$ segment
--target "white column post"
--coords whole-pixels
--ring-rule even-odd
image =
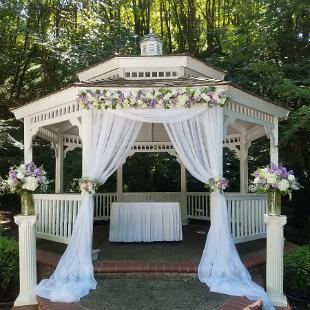
[[[270,132],[270,162],[276,165],[278,165],[278,117],[274,117],[274,127]]]
[[[240,154],[239,158],[240,168],[240,193],[245,193],[245,155],[245,136],[244,129],[243,129],[240,135]]]
[[[32,145],[33,133],[31,127],[30,120],[29,118],[25,118],[24,121],[24,162],[27,163],[31,162],[33,157],[32,154]]]
[[[266,273],[266,284],[267,292],[272,302],[276,306],[287,307],[287,301],[285,296],[283,293],[283,249],[284,245],[283,228],[287,220],[286,216],[270,216],[265,213],[264,220],[267,226],[266,228],[267,232],[267,250]]]
[[[242,132],[240,135],[240,158],[239,156],[240,164],[240,193],[247,193],[248,191],[248,151],[251,144],[246,141],[246,130],[242,128]]]
[[[122,200],[123,190],[123,165],[117,169],[117,199],[118,201]]]
[[[58,135],[58,139],[57,144],[55,147],[55,156],[56,160],[55,171],[55,193],[63,193],[63,179],[64,159],[64,152],[63,137],[63,133],[59,133]]]
[[[180,162],[181,182],[181,202],[180,200],[181,206],[181,210],[182,224],[184,225],[188,225],[187,214],[187,192],[186,173],[186,169],[184,165]]]
[[[26,216],[18,215],[13,217],[15,222],[19,227],[19,269],[20,287],[20,291],[18,296],[13,306],[17,306],[37,304],[36,297],[33,292],[34,289],[37,284],[36,240],[35,229],[35,224],[37,219],[37,215],[30,215]]]

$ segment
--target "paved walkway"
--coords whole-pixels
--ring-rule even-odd
[[[110,274],[108,275],[97,275],[96,277],[98,284],[97,290],[90,293],[87,297],[82,299],[80,304],[87,309],[124,310],[166,310],[170,309],[183,310],[188,310],[217,309],[230,299],[227,295],[210,293],[206,285],[200,283],[196,276],[192,275],[170,274],[157,274],[157,276],[146,274],[122,274],[114,275]]]

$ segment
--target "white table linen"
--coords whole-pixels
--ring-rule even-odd
[[[111,208],[109,242],[143,242],[166,241],[179,241],[183,239],[182,230],[182,224],[180,208],[180,204],[177,202],[117,202],[112,204]]]

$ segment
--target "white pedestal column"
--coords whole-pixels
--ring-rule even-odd
[[[180,202],[181,206],[181,210],[182,224],[184,225],[188,225],[187,212],[187,188],[186,175],[186,171],[185,167],[181,162],[180,167],[181,165],[181,200]]]
[[[284,246],[283,227],[286,223],[287,219],[286,216],[270,216],[265,213],[264,219],[267,226],[266,228],[267,232],[267,249],[266,272],[266,284],[267,292],[272,302],[275,306],[279,306],[286,307],[287,303],[286,297],[283,292],[283,250]]]
[[[19,265],[20,287],[20,291],[18,296],[13,306],[17,306],[37,304],[36,297],[33,292],[33,290],[37,284],[36,246],[35,225],[37,219],[37,215],[30,215],[26,216],[18,215],[13,218],[15,222],[19,227]]]

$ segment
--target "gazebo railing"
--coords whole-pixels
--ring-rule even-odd
[[[36,228],[38,238],[67,243],[69,241],[81,201],[81,195],[77,194],[35,194],[35,202],[36,212],[39,216]],[[266,237],[266,231],[263,216],[266,211],[267,199],[266,195],[245,194],[235,193],[225,193],[227,203],[228,217],[230,224],[232,235],[235,243],[239,243]],[[119,196],[115,193],[99,193],[95,195],[94,220],[109,220],[110,216],[111,205],[115,201],[178,201],[182,202],[182,197],[180,193],[176,192],[150,192],[146,193],[124,193]],[[186,197],[187,219],[210,220],[210,194],[205,192],[187,192]]]
[[[38,220],[36,224],[36,234],[38,238],[50,240],[65,243],[67,244],[72,234],[73,228],[81,201],[81,194],[35,194],[34,197],[36,213],[38,216]]]

